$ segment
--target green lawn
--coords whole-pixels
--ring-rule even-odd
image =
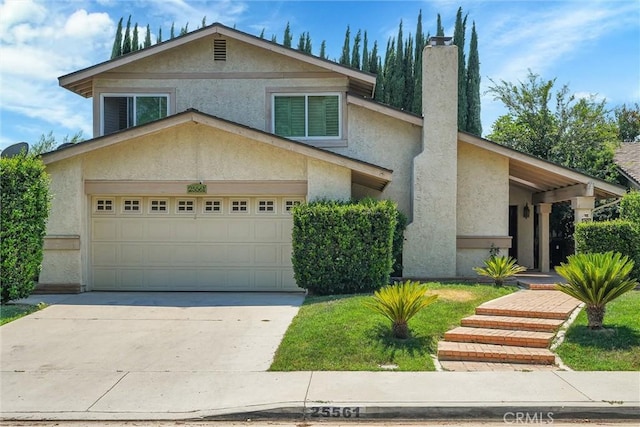
[[[10,303],[11,304],[0,305],[0,326],[22,317],[32,313],[46,307],[46,304],[41,303],[37,305],[20,304],[16,304]]]
[[[575,370],[586,371],[640,371],[640,291],[636,290],[625,294],[607,305],[604,321],[604,331],[592,331],[587,328],[587,317],[584,309],[579,315],[567,332],[565,341],[556,351],[566,365]]]
[[[352,371],[372,371],[383,370],[380,365],[397,365],[397,371],[431,371],[435,369],[430,355],[436,353],[438,341],[447,330],[459,325],[461,319],[472,314],[475,308],[483,302],[503,296],[516,290],[512,287],[497,288],[489,285],[438,284],[430,283],[428,287],[430,293],[438,293],[439,299],[427,307],[409,322],[413,337],[406,340],[396,340],[390,334],[390,321],[366,307],[363,303],[371,295],[359,295],[316,297],[308,297],[290,326],[276,354],[270,370],[275,371],[325,370]]]

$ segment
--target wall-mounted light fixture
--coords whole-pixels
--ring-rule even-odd
[[[524,207],[523,210],[523,217],[525,218],[529,218],[530,214],[530,209],[527,202]]]

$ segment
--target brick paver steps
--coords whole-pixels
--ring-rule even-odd
[[[477,315],[473,315],[462,320],[461,325],[466,327],[487,328],[517,330],[547,332],[554,332],[561,326],[564,321],[563,319],[547,319],[503,316]]]
[[[546,364],[551,365],[555,363],[555,354],[545,348],[518,347],[489,344],[440,341],[438,344],[438,358],[442,360],[495,362],[512,363],[537,364]]]
[[[505,316],[516,317],[529,317],[551,319],[567,319],[573,310],[579,305],[579,301],[572,297],[558,291],[538,290],[534,291],[523,291],[508,295],[485,303],[476,308],[476,314]]]
[[[543,283],[533,283],[528,285],[529,290],[556,290],[555,286],[557,286],[555,284]]]
[[[476,308],[474,315],[462,319],[461,326],[446,332],[443,341],[438,342],[438,357],[443,368],[449,370],[510,370],[531,369],[526,366],[547,366],[539,369],[555,369],[556,355],[548,349],[557,331],[581,302],[557,290],[549,290],[546,286],[538,290],[519,291],[485,303]]]
[[[463,327],[456,328],[445,333],[444,338],[447,341],[475,343],[495,344],[509,346],[518,346],[542,348],[547,348],[555,334],[551,332],[543,332],[495,329],[468,327]]]

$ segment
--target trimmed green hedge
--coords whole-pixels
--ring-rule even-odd
[[[368,200],[358,203],[351,203],[332,201],[318,201],[293,207],[293,253],[292,258],[294,273],[298,286],[318,295],[355,293],[375,290],[388,283],[393,266],[394,236],[399,215],[395,204],[389,201],[379,201]]]
[[[628,256],[635,262],[635,266],[631,276],[640,280],[640,227],[631,221],[617,220],[612,221],[596,222],[584,222],[577,224],[575,232],[576,252],[581,253],[592,253],[614,251]]]
[[[43,255],[43,245],[49,208],[48,179],[41,159],[30,156],[21,155],[11,158],[0,158],[0,187],[1,191],[0,202],[0,275],[1,303],[30,296],[40,271]]]

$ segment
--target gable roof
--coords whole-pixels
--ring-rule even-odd
[[[42,159],[45,164],[50,164],[95,150],[127,141],[133,138],[149,135],[186,123],[201,124],[240,136],[278,148],[347,168],[352,170],[352,182],[377,190],[382,191],[392,179],[392,170],[376,165],[309,145],[298,141],[292,140],[233,122],[192,109],[152,122],[74,144],[67,145],[42,155]]]
[[[614,158],[614,160],[617,165],[619,170],[630,182],[635,188],[640,188],[640,143],[623,143],[616,152]]]
[[[533,192],[533,203],[551,203],[569,200],[573,197],[584,196],[594,196],[599,199],[622,197],[626,192],[625,188],[582,173],[546,160],[528,154],[483,138],[464,132],[458,132],[458,140],[504,156],[509,159],[509,178],[510,182]]]
[[[349,90],[363,96],[373,96],[376,80],[375,75],[342,65],[335,62],[305,53],[225,26],[219,23],[214,23],[200,29],[146,48],[95,65],[69,74],[59,77],[59,85],[86,98],[93,96],[93,78],[98,75],[112,71],[120,67],[184,45],[209,36],[223,36],[261,48],[344,76],[349,79]]]

